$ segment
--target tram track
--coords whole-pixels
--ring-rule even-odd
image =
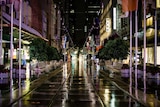
[[[55,95],[55,97],[54,95],[51,99],[51,101],[48,106],[48,107],[52,107],[53,103],[54,103],[56,98],[64,85],[64,84],[69,78],[71,74],[71,71],[68,76],[67,75],[67,79],[66,77],[62,84],[58,89],[58,90]]]
[[[109,81],[112,85],[116,87],[129,97],[136,103],[137,103],[141,106],[139,107],[143,106],[141,107],[147,107],[147,105],[140,101],[135,97],[130,94],[129,92],[124,89],[127,89],[128,90],[129,88],[128,84],[126,84],[123,82],[117,79],[110,78],[109,75],[108,77],[107,74],[107,73],[101,71],[100,74],[101,75],[100,78],[102,78],[107,81]],[[107,76],[107,77],[106,79],[106,75]]]
[[[61,86],[61,91],[58,92],[56,97],[55,97],[53,101],[54,103],[51,104],[50,107],[82,107],[105,107],[101,99],[97,93],[94,87],[94,86],[91,81],[92,81],[90,77],[86,74],[86,71],[84,71],[80,72],[84,75],[78,74],[78,72],[76,71],[71,71],[72,73],[65,83],[63,85],[63,89]],[[65,89],[67,90],[64,90]]]
[[[133,97],[131,96],[118,86],[112,78],[107,78],[105,73],[104,72],[100,72],[98,76],[94,77],[93,78],[93,74],[88,74],[86,70],[79,71],[75,70],[66,71],[66,69],[62,69],[52,74],[48,74],[48,76],[47,76],[35,81],[35,82],[31,84],[33,85],[29,92],[26,92],[28,93],[22,95],[18,98],[9,104],[8,106],[17,107],[29,107],[27,106],[36,107],[76,107],[107,107],[111,107],[113,102],[114,105],[118,104],[122,104],[120,103],[128,104],[128,106],[133,107],[144,107],[144,105],[139,102]],[[121,106],[116,106],[119,107],[123,107]]]
[[[54,93],[56,92],[60,89],[59,88],[55,89],[52,88],[57,87],[61,87],[65,81],[61,81],[63,80],[59,78],[62,78],[62,71],[64,70],[60,69],[57,69],[57,70],[44,75],[44,76],[34,81],[30,84],[31,86],[29,87],[31,87],[29,91],[23,94],[17,98],[15,99],[6,106],[9,107],[25,107],[25,106],[27,107],[32,105],[33,106],[41,105],[41,101],[43,102],[47,101],[48,102],[47,107],[48,107],[49,102],[53,102],[50,100],[54,100],[53,99],[56,94]],[[53,97],[48,99],[46,98],[43,99],[42,95],[43,96],[47,96],[51,97],[51,96],[52,96]],[[46,88],[47,86],[48,88],[48,89]],[[52,95],[50,96],[49,94],[50,94]],[[27,101],[27,105],[26,103]],[[37,95],[39,96],[36,96]]]
[[[94,88],[95,94],[96,94],[98,98],[100,103],[101,103],[102,107],[106,107],[104,102],[102,98],[98,92],[96,88],[95,84],[91,78],[90,79],[91,83],[93,88]]]

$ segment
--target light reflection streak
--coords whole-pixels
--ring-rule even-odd
[[[19,85],[18,88],[19,86],[18,91],[18,97],[20,98],[22,94],[21,90],[22,92],[21,88],[22,90],[21,83],[19,81]],[[18,100],[18,103],[19,107],[23,106],[22,105],[22,100],[20,100],[22,99]],[[21,78],[20,77],[20,79],[21,79]]]
[[[135,95],[137,99],[139,99],[138,96],[138,90],[139,89],[135,88]]]
[[[92,60],[91,70],[92,80],[93,81],[94,81],[95,73],[95,69],[94,60]]]
[[[96,101],[94,97],[95,95],[92,91],[93,88],[91,84],[88,85],[89,93],[89,100],[93,101],[92,102],[92,107],[96,107],[95,106]],[[86,84],[90,83],[87,81],[86,81],[87,83]],[[85,78],[86,80],[88,79],[86,78]]]
[[[12,102],[14,94],[13,93],[14,89],[13,88],[13,79],[10,79],[10,102]]]
[[[108,105],[110,101],[110,93],[109,89],[105,89],[104,92],[104,103],[105,101]]]
[[[30,72],[29,63],[27,63],[26,66],[26,77],[27,79],[30,78]]]
[[[2,98],[1,90],[0,91],[0,106],[2,103],[2,101],[1,96]]]
[[[143,91],[144,97],[144,99],[143,99],[146,104],[146,79],[143,79],[144,88],[143,86],[144,90]]]
[[[72,75],[73,75],[75,70],[76,70],[77,66],[76,68],[77,64],[77,59],[75,60],[76,59],[72,60],[71,67],[72,71]]]
[[[131,96],[132,94],[132,76],[131,75],[133,74],[130,74],[130,79],[129,92]],[[129,96],[129,107],[131,107],[131,100],[132,100]]]
[[[112,93],[111,96],[112,96],[111,99],[111,105],[110,103],[111,107],[116,107],[115,103],[116,99],[115,98],[115,94]]]
[[[64,98],[62,100],[62,107],[65,107],[66,106],[66,102],[68,99],[68,93],[67,82],[65,82],[63,86],[63,89],[61,89],[65,91],[63,92]],[[63,75],[62,73],[63,78],[63,82],[66,81],[68,74],[67,75],[68,69],[67,68],[67,64],[66,62],[63,66]]]
[[[158,97],[157,90],[155,92],[156,99],[155,102],[155,107],[157,107],[158,100],[157,102]]]
[[[130,78],[129,91],[130,95],[132,95],[132,76],[131,75],[133,74],[130,74]]]
[[[100,76],[99,75],[99,72],[100,68],[99,61],[96,65],[96,77]]]
[[[62,100],[62,107],[65,107],[66,106],[66,102],[68,99],[68,94],[69,92],[67,86],[67,82],[65,82],[63,88],[64,92],[65,90],[64,94],[64,98]]]
[[[83,59],[82,55],[80,53],[79,58],[79,76],[82,76],[82,71]]]
[[[31,83],[29,79],[26,79],[25,82],[23,89],[23,92],[28,92],[30,89],[30,83]]]
[[[64,82],[67,77],[67,64],[66,62],[63,66],[63,76]]]
[[[129,99],[129,106],[127,107],[131,107],[131,100],[132,100],[130,96]]]
[[[95,93],[92,92],[93,88],[91,82],[90,84],[89,79],[87,75],[87,70],[86,72],[87,68],[87,62],[84,56],[83,59],[83,63],[82,61],[83,69],[81,72],[83,72],[84,79],[85,83],[85,87],[87,87],[89,91],[88,90],[89,94],[89,100],[93,101],[92,102],[91,105],[92,107],[96,107],[96,101],[94,97],[95,97]]]
[[[23,90],[22,94],[26,93],[30,91],[30,85],[31,83],[28,77],[25,81],[24,88],[23,86],[22,92]],[[30,103],[26,100],[24,100],[25,104],[29,104]],[[25,99],[30,99],[31,96],[27,96],[29,95],[25,96],[27,98]]]

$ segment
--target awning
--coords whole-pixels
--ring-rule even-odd
[[[48,39],[44,38],[39,32],[27,25],[23,23],[21,25],[22,29],[22,33],[26,34],[24,36],[24,37],[27,41],[27,39],[30,40],[31,39],[32,41],[33,38],[37,38],[37,37],[41,38],[46,41],[48,41]],[[2,15],[3,13],[3,18],[6,23],[10,25],[11,16],[3,12]],[[14,27],[16,26],[17,27],[19,26],[19,20],[15,19],[13,19],[13,23]],[[19,28],[14,28],[16,29],[19,30],[17,29]]]

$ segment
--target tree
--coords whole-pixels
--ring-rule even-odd
[[[117,39],[107,41],[107,42],[101,50],[99,51],[98,56],[99,58],[108,60],[113,59],[122,60],[126,58],[127,58],[129,50],[129,47],[128,42],[120,38],[115,38]]]
[[[58,60],[60,59],[60,55],[57,50],[56,48],[52,47],[47,44],[46,43],[45,41],[39,38],[35,38],[37,39],[34,39],[30,45],[30,59],[37,59],[39,61],[45,61]]]
[[[106,48],[104,47],[100,49],[98,53],[98,57],[99,59],[103,59],[107,60],[111,59],[111,56],[109,54],[105,54],[108,53]]]
[[[37,59],[39,61],[43,61],[47,60],[47,53],[46,55],[47,49],[46,50],[47,46],[44,40],[40,39],[41,38],[37,38],[35,39],[34,39],[30,45],[30,58],[33,59]]]
[[[47,48],[47,52],[48,60],[47,58],[48,61],[55,60],[59,60],[61,58],[59,52],[58,54],[58,50],[54,47],[52,47],[48,45]]]
[[[114,49],[114,59],[117,59],[120,60],[118,59],[122,60],[127,58],[129,51],[129,47],[128,42],[120,38],[118,38],[114,40],[115,42],[115,47],[113,47]]]

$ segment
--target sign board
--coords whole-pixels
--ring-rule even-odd
[[[110,18],[106,18],[106,32],[110,32],[111,30],[111,19]]]

